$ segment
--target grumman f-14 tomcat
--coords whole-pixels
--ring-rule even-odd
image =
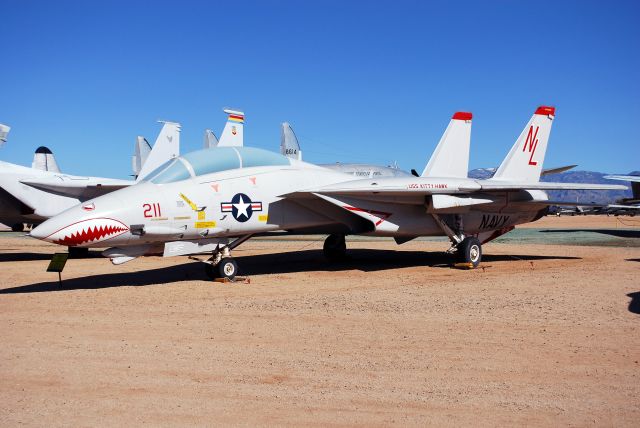
[[[298,234],[328,234],[323,251],[330,260],[346,255],[345,234],[393,237],[400,244],[420,236],[448,236],[452,242],[448,252],[457,255],[458,259],[476,267],[481,260],[483,244],[513,229],[515,225],[534,221],[545,215],[549,206],[558,202],[549,200],[545,190],[558,189],[624,189],[626,186],[615,185],[539,182],[540,175],[555,111],[554,107],[539,107],[522,132],[492,178],[484,180],[467,178],[469,147],[466,129],[471,126],[471,115],[454,120],[438,144],[421,177],[383,177],[372,179],[356,179],[343,173],[260,149],[233,145],[192,152],[177,158],[160,167],[140,183],[88,201],[45,222],[31,232],[33,237],[62,245],[90,247],[111,247],[102,253],[116,264],[123,263],[140,256],[161,254],[167,256],[210,253],[212,257],[206,261],[206,271],[211,277],[234,278],[239,268],[231,255],[232,250],[253,236],[275,232]],[[240,115],[230,115],[221,138],[241,136],[244,118]]]

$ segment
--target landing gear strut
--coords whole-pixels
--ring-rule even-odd
[[[345,235],[337,234],[330,234],[326,239],[323,246],[323,254],[328,260],[333,261],[344,260],[346,257],[346,246]]]
[[[226,279],[230,281],[234,280],[238,271],[238,266],[236,261],[231,256],[230,251],[249,239],[253,235],[246,235],[237,239],[229,244],[215,250],[213,253],[211,258],[205,262],[205,272],[210,279]]]
[[[451,240],[451,246],[446,252],[449,254],[454,254],[459,262],[466,263],[470,263],[474,268],[478,266],[482,257],[482,249],[480,241],[476,237],[472,236],[466,237],[463,232],[463,224],[461,215],[456,215],[455,219],[455,231],[450,228],[440,217],[438,214],[432,213],[431,215],[442,230]]]

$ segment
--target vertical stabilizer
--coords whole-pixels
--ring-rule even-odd
[[[228,115],[228,119],[218,143],[218,147],[235,146],[243,146],[243,135],[244,113],[236,110],[224,109],[224,112]]]
[[[453,116],[423,172],[421,176],[466,178],[468,173],[470,142],[472,118],[472,113],[466,112],[456,112]]]
[[[139,174],[151,151],[151,146],[146,139],[142,136],[138,136],[134,148],[134,154],[132,158],[132,165],[133,175],[137,177]]]
[[[524,182],[539,182],[549,137],[553,120],[555,116],[555,107],[541,106],[536,111],[497,170],[492,179],[497,180],[510,180]]]
[[[212,130],[208,129],[206,129],[204,133],[203,144],[204,149],[212,148],[216,147],[218,144],[218,139],[215,135]]]
[[[39,146],[36,150],[34,155],[32,164],[32,168],[44,171],[48,171],[60,173],[60,170],[54,157],[50,149],[44,146]]]
[[[288,122],[281,123],[281,141],[280,150],[281,154],[288,157],[293,159],[302,160],[302,152],[301,152],[298,140],[291,126]]]
[[[0,146],[6,142],[8,137],[8,134],[11,128],[9,126],[2,124],[0,124]]]
[[[141,169],[138,175],[137,180],[143,179],[151,172],[169,160],[179,156],[180,150],[180,136],[181,124],[164,121],[159,122],[164,124],[156,141]]]

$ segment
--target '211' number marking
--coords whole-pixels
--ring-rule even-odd
[[[144,213],[144,217],[146,218],[159,217],[161,216],[161,211],[160,204],[158,203],[154,203],[152,204],[145,204],[143,205]]]

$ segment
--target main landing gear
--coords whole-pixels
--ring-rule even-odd
[[[451,239],[451,247],[445,252],[455,255],[458,262],[471,264],[475,268],[480,264],[482,257],[482,247],[479,239],[473,236],[464,236],[463,229],[462,218],[459,214],[455,216],[455,231],[442,220],[439,215],[432,213],[431,215],[442,230]]]
[[[335,261],[344,260],[346,257],[346,246],[345,235],[337,234],[330,234],[325,240],[323,247],[323,253],[326,258],[331,261]]]
[[[245,235],[226,245],[213,251],[212,257],[205,262],[205,272],[210,279],[225,279],[230,281],[234,280],[238,272],[238,264],[231,256],[230,251],[249,239],[253,235]]]

